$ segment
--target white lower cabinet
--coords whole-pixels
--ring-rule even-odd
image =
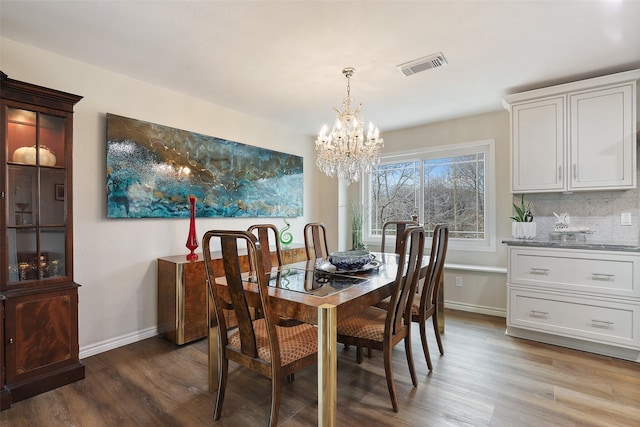
[[[640,253],[608,251],[600,251],[509,246],[507,334],[511,335],[627,359],[640,362]]]

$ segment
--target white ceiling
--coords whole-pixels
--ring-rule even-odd
[[[0,35],[7,38],[202,99],[311,135],[316,134],[324,122],[330,125],[335,117],[331,107],[340,107],[346,92],[346,80],[340,71],[348,65],[357,68],[351,84],[351,94],[357,103],[362,103],[364,116],[384,131],[501,109],[501,97],[511,93],[640,67],[640,0],[573,1],[395,1],[58,1],[0,0]],[[397,70],[396,65],[438,52],[445,54],[448,65],[406,77]]]

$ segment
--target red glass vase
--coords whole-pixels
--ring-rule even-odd
[[[190,210],[190,223],[189,232],[186,244],[186,247],[190,250],[190,254],[186,255],[186,259],[190,261],[194,261],[198,259],[198,255],[194,253],[195,249],[199,246],[198,243],[195,227],[195,217],[196,197],[192,195],[189,196]]]

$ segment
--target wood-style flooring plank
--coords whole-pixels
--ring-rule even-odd
[[[338,425],[413,427],[417,426],[528,427],[640,426],[640,364],[505,336],[505,319],[477,314],[446,310],[445,356],[439,356],[435,339],[429,330],[429,344],[435,370],[428,372],[420,343],[417,325],[413,329],[412,346],[419,384],[416,388],[411,383],[402,343],[393,350],[393,362],[400,412],[396,414],[392,410],[385,379],[382,354],[376,351],[360,365],[355,364],[355,349],[338,348]],[[267,426],[270,406],[270,384],[268,380],[231,363],[226,396],[221,419],[215,423],[212,418],[215,393],[208,393],[206,340],[179,347],[158,336],[85,359],[86,379],[11,405],[9,409],[0,413],[1,427],[63,426],[86,427],[119,426],[183,426]],[[309,427],[317,424],[317,369],[313,367],[296,373],[294,383],[283,383],[279,425],[289,427]]]

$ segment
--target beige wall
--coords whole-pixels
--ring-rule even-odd
[[[330,218],[336,217],[324,203],[321,211],[318,195],[319,172],[315,166],[314,144],[311,138],[254,118],[155,86],[5,39],[0,39],[0,69],[12,78],[84,96],[76,106],[74,118],[74,246],[75,280],[80,283],[79,334],[81,358],[156,334],[156,258],[189,253],[185,246],[189,224],[187,219],[138,219],[118,220],[106,218],[106,174],[105,165],[106,143],[105,116],[107,112],[298,155],[304,156],[304,216],[290,220],[295,242],[302,243],[302,228],[306,222],[320,220],[325,213]],[[224,219],[198,218],[196,227],[199,237],[210,228],[247,228],[255,219]],[[325,185],[324,191],[329,199],[333,192]],[[279,227],[284,225],[280,219],[272,219]],[[337,232],[330,237],[337,243]]]
[[[511,195],[509,191],[509,116],[506,110],[493,112],[399,130],[384,132],[385,147],[384,154],[431,147],[436,147],[491,139],[495,141],[496,169],[495,173],[496,189],[496,252],[477,252],[449,250],[447,256],[447,264],[456,264],[469,266],[473,269],[491,268],[506,269],[507,261],[507,248],[500,241],[511,237]],[[445,305],[449,307],[504,316],[506,311],[506,273],[492,273],[454,269],[446,269],[445,274]],[[455,287],[455,277],[462,279],[462,287]],[[357,189],[350,189],[352,196]]]
[[[75,280],[80,283],[79,330],[81,358],[156,334],[156,259],[167,255],[186,254],[185,244],[189,219],[152,219],[118,220],[106,219],[105,116],[107,112],[298,155],[305,157],[304,180],[304,216],[290,220],[295,243],[303,243],[302,228],[306,222],[322,221],[329,227],[329,250],[344,249],[350,242],[347,217],[348,194],[358,189],[358,185],[340,186],[336,179],[326,177],[316,169],[313,139],[272,124],[156,86],[5,39],[0,39],[0,69],[12,78],[84,96],[76,106],[74,120],[74,246]],[[449,252],[448,262],[506,268],[506,248],[498,242],[510,234],[510,198],[508,191],[508,118],[506,110],[466,118],[384,133],[386,152],[488,139],[496,140],[498,235],[497,251],[493,253]],[[446,274],[445,292],[448,306],[502,315],[506,307],[505,275],[492,273],[486,274],[449,270]],[[209,228],[247,228],[255,219],[203,219],[197,219],[197,231],[200,236]],[[452,287],[455,276],[462,276],[463,288]],[[279,219],[273,219],[277,226],[283,226]]]

